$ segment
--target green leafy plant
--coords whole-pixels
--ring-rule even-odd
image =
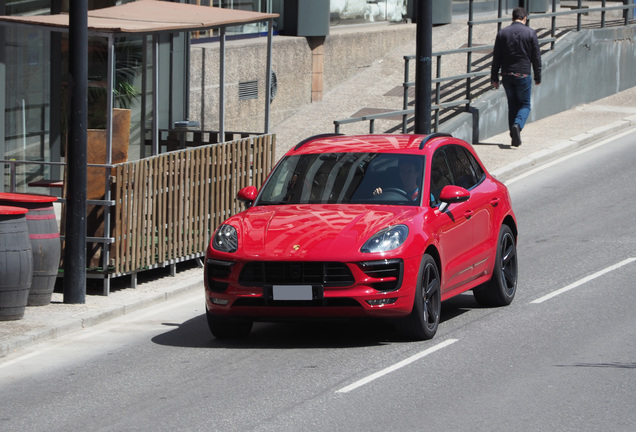
[[[142,58],[142,45],[141,40],[133,40],[119,39],[115,45],[115,72],[113,89],[114,97],[114,108],[131,108],[136,101],[141,97],[141,91],[133,85],[136,78],[141,72]],[[108,49],[106,44],[93,40],[95,42],[91,51],[89,74],[90,79],[88,93],[89,115],[88,126],[95,129],[106,128],[107,85]]]

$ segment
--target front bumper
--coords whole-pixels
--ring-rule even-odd
[[[329,318],[364,317],[398,317],[408,315],[412,310],[420,263],[417,258],[403,260],[399,258],[349,263],[317,263],[269,262],[255,267],[265,270],[254,271],[254,262],[242,262],[218,260],[209,257],[206,261],[205,272],[205,288],[207,309],[209,313],[220,316],[239,317],[264,321],[285,318],[293,319],[322,317]],[[312,293],[311,299],[299,300],[275,300],[272,287],[281,285],[288,287],[295,286],[310,289]],[[320,268],[326,269],[318,276]]]

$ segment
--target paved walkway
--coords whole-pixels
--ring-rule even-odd
[[[89,292],[84,305],[68,305],[63,303],[63,294],[54,292],[52,304],[46,306],[28,307],[22,320],[0,322],[0,357],[4,357],[40,342],[83,329],[160,302],[169,301],[178,296],[188,293],[199,292],[203,303],[203,270],[197,266],[180,270],[175,277],[169,277],[167,269],[164,273],[153,271],[139,274],[137,289],[117,287],[118,283],[128,281],[114,282],[110,296],[101,296],[101,283],[93,292]],[[526,125],[522,135],[523,144],[518,148],[511,147],[508,133],[494,136],[475,146],[480,157],[490,172],[504,181],[536,164],[547,161],[616,132],[636,126],[636,87],[617,94]],[[343,84],[341,88],[328,94],[320,104],[312,104],[284,123],[277,126],[278,141],[294,143],[309,135],[333,131],[332,119],[339,118],[336,113],[345,117],[365,106],[377,106],[378,100],[371,95],[360,94],[355,102],[345,100],[347,95],[354,93],[357,82],[374,78],[373,74],[382,71],[383,61],[359,73],[358,77]],[[437,28],[437,37],[453,32],[455,28],[451,24],[447,29]],[[386,84],[392,87],[402,81],[398,80]],[[394,53],[400,57],[409,51]],[[357,131],[346,130],[342,131],[349,134]]]

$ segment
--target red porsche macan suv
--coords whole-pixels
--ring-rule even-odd
[[[237,197],[248,205],[246,210],[227,219],[215,232],[207,250],[205,266],[205,295],[207,319],[211,331],[216,338],[247,337],[254,321],[275,321],[283,319],[363,317],[392,318],[407,337],[416,340],[431,339],[437,331],[442,301],[471,289],[480,305],[508,305],[513,300],[517,285],[517,225],[507,188],[488,173],[469,144],[446,134],[425,135],[322,135],[307,139],[288,151],[275,167],[259,191],[254,185],[241,190]]]

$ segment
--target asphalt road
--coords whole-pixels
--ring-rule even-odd
[[[18,355],[0,359],[0,430],[31,431],[390,431],[440,430],[455,431],[632,431],[636,429],[636,294],[636,236],[632,223],[635,206],[636,129],[508,182],[520,228],[519,249],[520,280],[516,299],[508,308],[479,308],[469,293],[444,303],[441,327],[433,341],[417,343],[403,341],[395,331],[381,322],[273,324],[257,324],[248,341],[232,343],[213,340],[205,323],[202,294],[181,297],[177,303],[160,305],[24,350]]]

